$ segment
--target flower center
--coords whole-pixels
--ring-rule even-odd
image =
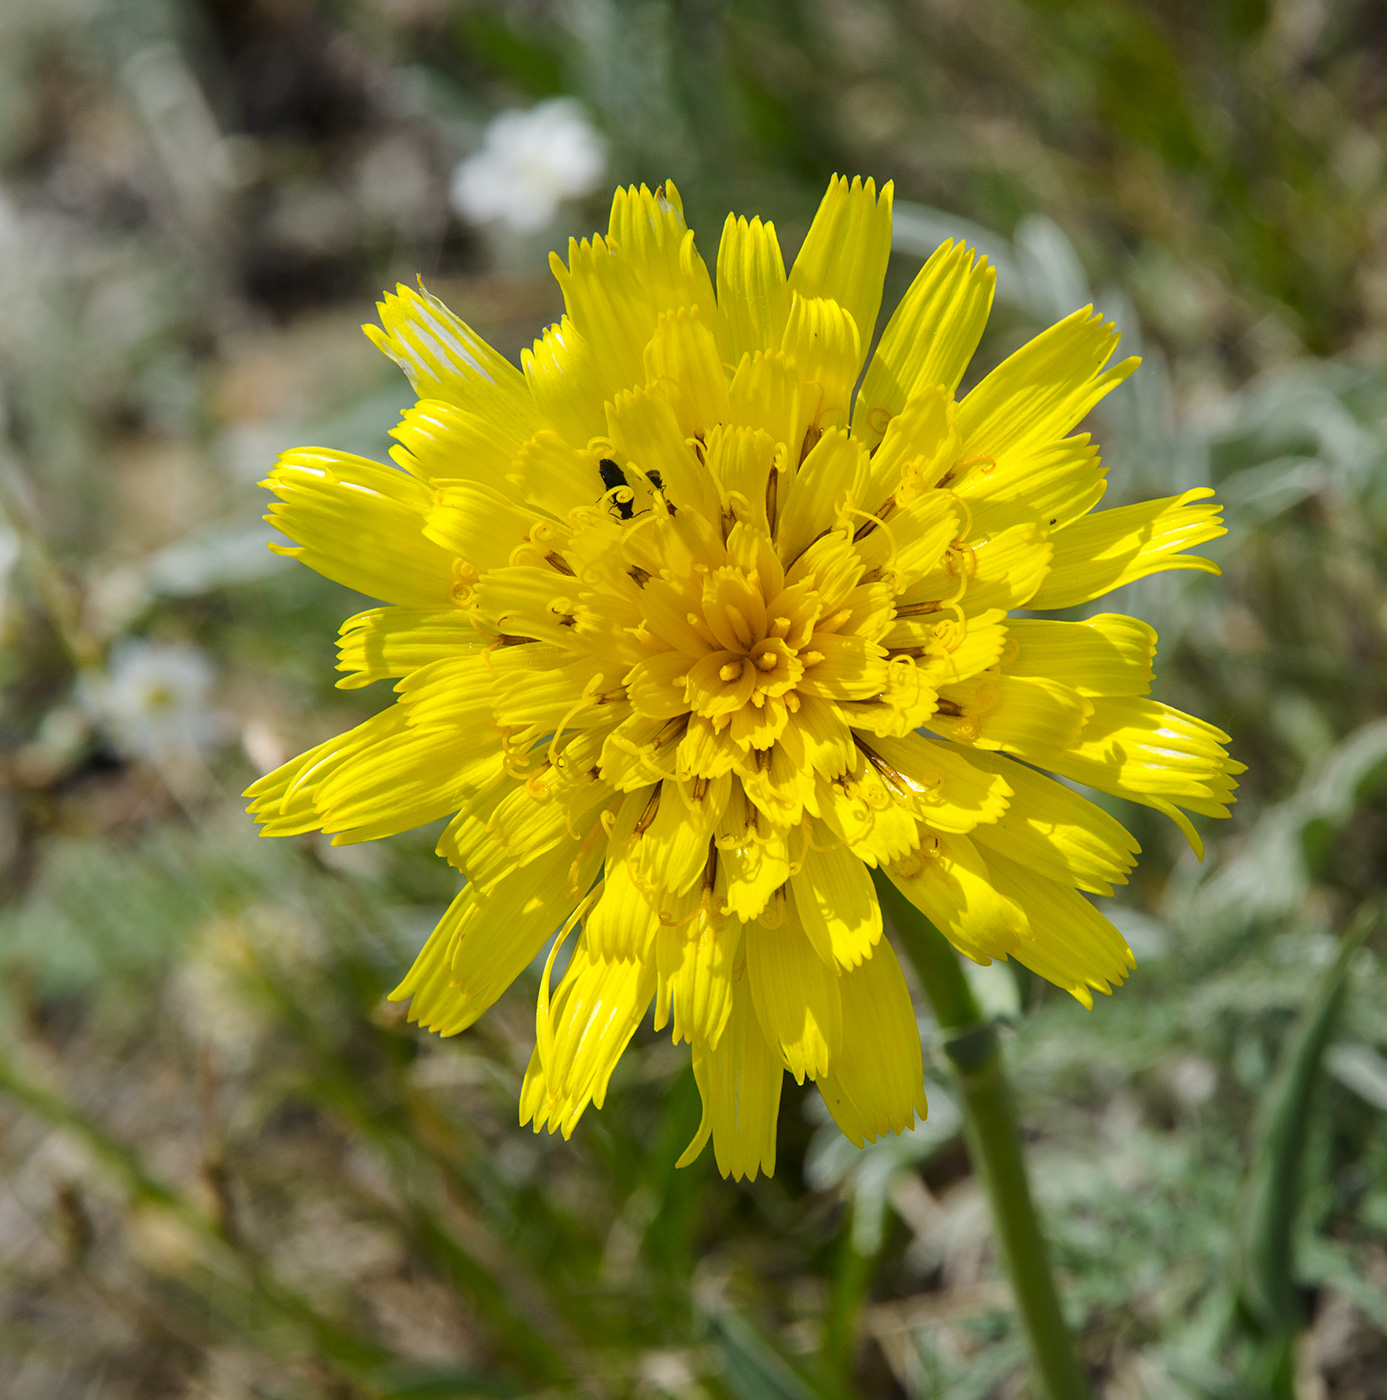
[[[689,613],[689,620],[709,649],[690,666],[686,682],[686,699],[692,711],[713,721],[714,727],[721,732],[742,710],[764,710],[768,704],[780,714],[795,712],[799,703],[792,693],[806,671],[805,648],[820,612],[817,595],[808,589],[781,588],[773,599],[765,598],[759,572],[729,565],[710,572],[704,577],[700,609]]]

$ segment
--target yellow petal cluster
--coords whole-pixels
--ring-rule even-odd
[[[1134,965],[1124,940],[1085,896],[1124,882],[1138,847],[1111,815],[1037,769],[1168,812],[1197,841],[1185,811],[1225,816],[1235,771],[1214,728],[1148,697],[1156,637],[1141,621],[1109,613],[1074,622],[1008,614],[1070,608],[1158,570],[1215,567],[1183,551],[1223,533],[1205,490],[1100,513],[1104,469],[1079,423],[1136,362],[1111,363],[1118,335],[1087,307],[1045,331],[958,399],[955,394],[990,310],[994,272],[963,245],[945,244],[926,264],[885,328],[866,373],[891,241],[891,187],[835,178],[788,275],[771,224],[728,217],[713,274],[700,258],[673,185],[617,191],[608,230],[552,259],[567,311],[513,367],[428,293],[399,287],[367,334],[409,374],[420,399],[396,428],[392,467],[317,448],[286,453],[271,476],[272,519],[307,565],[384,603],[342,626],[342,687],[394,679],[396,704],[255,783],[252,810],[268,835],[325,830],[338,842],[362,841],[451,816],[438,849],[468,880],[395,994],[421,1025],[451,1035],[473,1023],[558,932],[544,970],[521,1121],[570,1134],[589,1102],[601,1107],[616,1062],[647,1013],[689,1047],[705,1114],[685,1161],[712,1139],[719,1170],[739,1177],[772,1171],[782,1076],[815,1080],[840,1128],[856,1143],[909,1128],[926,1110],[914,1006],[883,926],[869,867],[879,869],[971,959],[1016,958],[1089,1004]]]

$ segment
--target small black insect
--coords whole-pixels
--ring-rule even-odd
[[[629,489],[627,478],[618,464],[611,459],[601,459],[599,463],[599,473],[606,490],[610,492],[619,487]],[[625,500],[614,498],[612,502],[623,521],[631,519],[634,511],[633,501],[629,498]]]
[[[661,474],[658,470],[652,470],[647,473],[647,477],[653,489],[660,492],[665,490]]]

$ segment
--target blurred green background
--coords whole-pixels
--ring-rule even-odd
[[[333,690],[335,627],[364,601],[267,551],[258,481],[280,449],[311,441],[379,456],[408,387],[356,330],[382,288],[416,275],[511,355],[559,310],[545,252],[602,224],[613,183],[675,177],[710,261],[726,208],[773,217],[793,251],[833,170],[896,179],[898,216],[888,305],[943,236],[974,238],[999,266],[999,303],[978,363],[988,366],[1048,321],[1092,300],[1116,318],[1146,363],[1094,421],[1111,471],[1108,505],[1212,483],[1227,506],[1222,579],[1171,574],[1104,604],[1148,617],[1162,632],[1156,694],[1223,725],[1248,770],[1233,820],[1209,830],[1204,864],[1149,810],[1124,810],[1145,852],[1114,913],[1140,960],[1130,984],[1092,1011],[1001,966],[976,970],[977,992],[1002,1023],[1062,1283],[1097,1394],[1107,1400],[1382,1400],[1387,1394],[1387,984],[1379,933],[1337,967],[1343,930],[1378,897],[1387,865],[1387,11],[1368,0],[2,0],[0,21],[0,1393],[12,1400],[317,1400],[536,1395],[737,1400],[1027,1397],[1024,1357],[928,1014],[921,1012],[932,1117],[913,1134],[858,1153],[789,1085],[777,1176],[746,1186],[673,1165],[699,1119],[687,1056],[645,1032],[569,1145],[516,1127],[516,1095],[533,1036],[533,975],[457,1041],[419,1035],[384,998],[456,885],[426,832],[358,847],[257,840],[236,794],[259,772],[380,707],[374,693]],[[602,179],[526,233],[465,218],[453,172],[495,147],[494,116],[570,96],[605,144]]]

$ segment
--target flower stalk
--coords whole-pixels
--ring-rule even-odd
[[[1015,1106],[1006,1076],[996,1029],[982,1014],[951,944],[887,880],[878,876],[876,882],[885,922],[916,971],[941,1028],[943,1043],[963,1105],[966,1138],[973,1164],[985,1188],[998,1244],[1027,1339],[1036,1380],[1047,1400],[1088,1400],[1088,1385],[1065,1320],[1030,1187]]]

